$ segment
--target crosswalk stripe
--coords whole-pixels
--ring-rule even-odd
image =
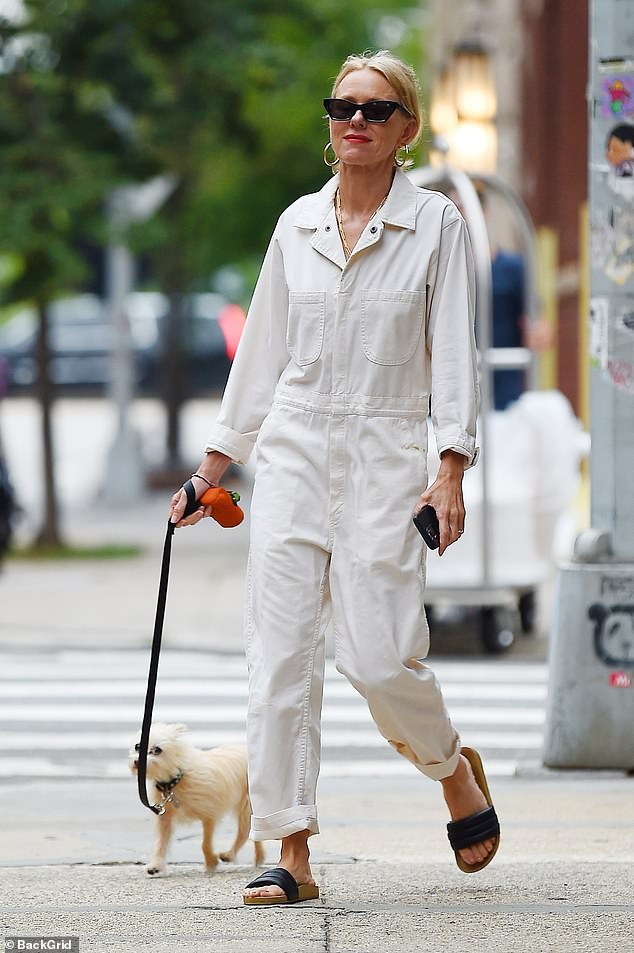
[[[0,763],[0,778],[98,778],[119,779],[130,777],[132,783],[132,777],[126,767],[118,762],[108,762],[99,772],[86,766],[52,764],[45,759],[21,759],[15,758]],[[371,777],[388,777],[393,778],[412,777],[416,769],[408,762],[395,755],[393,759],[382,761],[371,760],[332,762],[323,762],[320,773],[322,777],[338,778]],[[511,759],[487,759],[487,776],[492,777],[514,776],[517,772],[518,761]]]
[[[412,777],[413,766],[407,762],[400,760],[381,763],[372,761],[367,761],[344,763],[327,763],[322,766],[321,775],[325,777],[373,777],[377,776],[386,777]],[[487,759],[487,776],[492,777],[509,777],[517,774],[518,764],[515,760],[499,760]]]
[[[61,651],[49,659],[18,653],[4,654],[0,676],[3,682],[12,682],[19,678],[38,682],[63,678],[67,682],[90,680],[125,682],[129,679],[145,681],[149,664],[149,651],[115,649],[104,655],[94,651],[79,652]],[[477,660],[468,663],[440,660],[426,663],[436,674],[444,688],[446,682],[470,684],[505,685],[541,685],[547,682],[547,668],[545,663],[515,663],[504,661],[496,663]],[[195,671],[197,678],[234,678],[246,681],[246,662],[242,656],[223,656],[166,649],[161,656],[159,672],[159,684],[165,679],[183,677],[187,679]],[[327,679],[343,679],[336,669],[334,661],[328,659],[325,670]]]
[[[138,680],[121,681],[117,680],[102,681],[86,680],[75,683],[66,680],[42,682],[32,681],[8,681],[0,679],[0,699],[64,698],[104,698],[143,697],[145,692],[145,682]],[[443,695],[446,700],[457,699],[494,702],[501,701],[526,701],[543,702],[546,697],[546,686],[537,684],[517,685],[502,685],[472,684],[464,682],[447,681],[443,686]],[[186,695],[190,697],[247,697],[247,681],[234,679],[216,680],[193,678],[191,680],[179,679],[162,679],[157,692],[163,697]],[[330,697],[358,699],[358,694],[350,684],[342,680],[329,682],[327,690]]]
[[[119,751],[125,757],[136,736],[133,732],[65,732],[61,734],[46,734],[31,732],[0,732],[0,748],[1,752],[64,751],[87,752]],[[372,724],[372,731],[367,733],[351,731],[347,733],[324,728],[323,736],[325,748],[342,746],[383,747],[386,743]],[[218,729],[214,727],[207,730],[190,730],[187,735],[190,743],[197,747],[210,748],[222,743],[242,743],[245,739],[244,729]],[[502,731],[496,732],[467,729],[464,740],[475,746],[493,749],[506,747],[510,739],[509,733]],[[542,732],[522,732],[522,735],[512,735],[513,747],[517,749],[538,750],[542,742]],[[4,759],[0,754],[0,763]]]
[[[0,705],[0,722],[19,722],[75,723],[79,718],[85,723],[127,723],[134,725],[140,721],[142,712],[139,706],[100,707],[88,704],[74,704],[62,707],[52,704],[32,704],[28,706],[14,705]],[[231,720],[244,722],[246,715],[246,705],[217,706],[213,705],[167,704],[158,702],[155,708],[155,721],[194,724]],[[448,706],[453,720],[462,723],[515,726],[540,725],[544,723],[544,710],[536,708],[502,708],[480,709],[456,706]],[[360,709],[328,706],[324,712],[324,722],[342,720],[357,722],[370,721],[364,709]]]
[[[122,778],[128,776],[127,753],[140,727],[149,655],[145,650],[114,649],[109,651],[62,649],[48,654],[17,652],[3,654],[0,687],[0,778]],[[440,680],[451,717],[465,742],[483,751],[489,775],[514,775],[521,763],[540,762],[547,689],[547,670],[545,664],[441,660],[430,665]],[[187,723],[191,743],[200,748],[244,741],[247,692],[246,666],[243,657],[169,649],[162,655],[154,721]],[[365,701],[337,671],[333,660],[328,659],[325,674],[322,744],[322,777],[411,777],[412,766],[398,756],[376,730]]]

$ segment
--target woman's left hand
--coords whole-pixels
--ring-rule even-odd
[[[465,515],[462,487],[465,466],[467,462],[467,457],[452,450],[447,450],[442,453],[440,466],[436,480],[421,496],[415,508],[415,513],[424,505],[428,504],[434,507],[439,521],[440,535],[439,555],[443,554],[447,547],[458,540],[464,531]]]

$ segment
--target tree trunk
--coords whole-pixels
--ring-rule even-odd
[[[36,392],[40,407],[43,456],[44,496],[44,511],[42,525],[34,544],[39,547],[60,547],[62,543],[60,532],[58,507],[55,480],[55,460],[52,429],[52,411],[54,400],[54,386],[49,375],[50,356],[48,310],[46,303],[39,301],[37,305],[38,321],[37,352],[37,379]]]

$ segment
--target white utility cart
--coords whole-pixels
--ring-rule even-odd
[[[579,483],[579,462],[585,447],[585,436],[567,400],[560,392],[529,390],[505,411],[492,410],[492,377],[494,368],[526,368],[530,388],[536,380],[533,356],[527,348],[495,349],[490,346],[492,317],[491,260],[487,228],[479,197],[471,179],[464,172],[446,167],[413,169],[409,174],[416,186],[455,190],[470,232],[476,268],[476,327],[480,362],[481,410],[478,425],[479,462],[465,473],[464,490],[466,513],[465,535],[440,557],[435,551],[428,554],[425,603],[433,615],[435,608],[449,605],[475,608],[479,611],[481,640],[485,650],[494,654],[512,646],[518,626],[527,633],[534,629],[537,589],[553,574],[559,538],[573,535],[571,507]],[[525,316],[530,322],[538,317],[534,231],[528,213],[516,194],[495,176],[477,175],[477,180],[506,204],[514,219],[522,242],[526,287]],[[431,426],[429,430],[429,480],[433,482],[439,463]]]

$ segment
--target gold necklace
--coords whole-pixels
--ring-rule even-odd
[[[339,233],[344,251],[344,255],[347,261],[353,252],[347,241],[343,224],[342,213],[342,207],[340,193],[338,188],[335,197],[335,207],[336,219]],[[373,218],[386,202],[389,192],[388,192],[368,219],[368,223]]]

